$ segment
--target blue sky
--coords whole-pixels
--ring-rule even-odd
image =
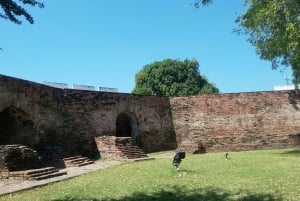
[[[259,59],[255,52],[255,48],[248,43],[245,36],[238,36],[231,31],[238,26],[234,22],[238,14],[245,10],[242,0],[229,1],[214,1],[213,5],[196,9],[189,5],[194,0],[174,0],[170,1],[154,0],[91,0],[87,1],[75,0],[39,0],[45,3],[45,9],[28,7],[28,11],[32,14],[36,23],[32,25],[23,20],[22,25],[17,25],[5,20],[0,19],[0,47],[4,49],[0,53],[0,74],[7,75],[32,81],[42,83],[43,81],[65,83],[70,87],[74,84],[117,88],[119,92],[131,93],[135,83],[135,74],[146,65],[156,61],[160,61],[167,58],[184,60],[185,59],[196,59],[200,65],[200,73],[205,76],[220,89],[221,93],[229,93],[273,90],[274,85],[286,85],[285,76],[291,77],[291,72],[288,68],[285,72],[272,70],[270,62]]]

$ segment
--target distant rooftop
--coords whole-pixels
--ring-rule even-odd
[[[47,85],[52,87],[59,88],[63,89],[68,88],[68,84],[63,83],[49,82],[44,81],[43,84]]]
[[[80,90],[97,91],[95,86],[82,85],[74,84],[73,84],[71,89]],[[69,89],[68,84],[64,83],[50,82],[44,81],[43,84],[53,87],[58,88],[65,89]],[[118,92],[118,90],[117,88],[105,87],[100,87],[99,86],[98,91],[105,92]]]
[[[276,85],[278,86],[274,86],[274,90],[276,91],[285,90],[294,90],[295,89],[295,85]],[[300,88],[300,85],[298,85],[298,88]]]

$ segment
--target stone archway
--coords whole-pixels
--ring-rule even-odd
[[[0,112],[0,144],[22,144],[30,146],[33,146],[37,144],[37,141],[34,128],[33,127],[33,121],[30,120],[27,113],[20,109],[12,106],[6,108]]]
[[[133,113],[126,112],[122,112],[117,116],[116,125],[116,137],[132,137],[135,143],[137,143],[138,132],[138,128],[137,119]]]

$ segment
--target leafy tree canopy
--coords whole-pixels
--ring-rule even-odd
[[[247,6],[247,10],[236,19],[236,23],[240,26],[235,31],[239,34],[248,35],[248,40],[256,49],[257,54],[259,55],[261,59],[271,61],[273,69],[278,69],[280,66],[284,68],[290,66],[293,72],[294,80],[294,84],[300,84],[300,0],[244,0],[244,5]],[[197,9],[201,4],[206,5],[212,3],[212,0],[197,0],[194,5]]]
[[[212,3],[212,0],[197,0],[193,3],[190,3],[190,5],[192,5],[197,8],[199,8],[201,4],[204,5],[208,5]]]
[[[239,25],[240,28],[238,32],[249,36],[248,40],[256,49],[257,54],[259,55],[261,59],[272,61],[272,68],[276,69],[281,66],[289,66],[292,68],[295,85],[300,83],[300,0],[243,0],[248,7],[245,13],[239,16],[236,21]]]
[[[183,61],[169,59],[165,59],[165,60],[152,63],[145,66],[136,74],[135,79],[135,87],[131,93],[138,94],[149,95],[172,96],[180,96],[189,95],[204,94],[219,93],[219,90],[204,77],[200,75],[198,62],[195,60],[189,60],[187,59]]]
[[[23,22],[17,18],[21,16],[22,16],[31,24],[35,23],[33,18],[26,10],[26,9],[17,4],[15,0],[0,0],[0,7],[2,8],[3,12],[0,12],[0,18],[8,19],[9,20],[17,24],[21,24]],[[44,6],[44,4],[34,0],[19,0],[21,3],[33,6],[37,6],[41,8],[45,7]]]

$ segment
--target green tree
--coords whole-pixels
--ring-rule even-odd
[[[165,60],[152,63],[145,66],[136,74],[135,79],[135,87],[131,93],[138,94],[149,95],[172,96],[180,96],[189,95],[204,94],[219,93],[219,90],[204,77],[200,75],[198,62],[195,60],[189,60],[187,59],[183,61],[169,59],[165,59]]]
[[[0,5],[3,11],[2,14],[0,11],[0,18],[3,18],[11,21],[17,24],[21,24],[23,22],[17,18],[20,16],[22,16],[31,24],[35,23],[33,17],[29,14],[25,8],[19,5],[13,0],[0,0]],[[44,6],[44,4],[34,0],[18,0],[25,5],[26,4],[32,6],[37,6],[41,8],[45,7]]]
[[[248,40],[255,48],[257,53],[261,59],[271,61],[273,69],[291,67],[294,79],[294,84],[300,84],[300,0],[244,0],[244,4],[248,9],[235,20],[238,25],[240,27],[234,30],[239,34],[243,34],[248,36]],[[197,9],[200,4],[209,5],[213,0],[198,0],[194,5]]]
[[[256,49],[257,54],[264,60],[268,60],[272,62],[272,68],[277,69],[281,66],[285,67],[290,66],[293,72],[295,85],[300,83],[300,0],[243,0],[248,7],[245,13],[239,16],[236,21],[239,25],[238,33],[245,34],[249,36],[248,40]]]
[[[190,3],[190,5],[195,6],[193,7],[199,8],[201,4],[204,5],[208,5],[212,3],[212,0],[197,0],[195,1],[193,2],[195,3]]]

